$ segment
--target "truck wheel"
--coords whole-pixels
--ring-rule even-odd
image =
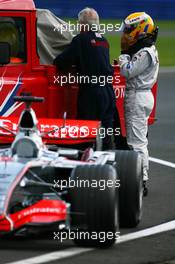
[[[120,180],[119,197],[119,216],[120,226],[125,228],[136,227],[139,223],[141,219],[142,215],[142,210],[143,188],[142,165],[142,160],[140,155],[134,151],[116,151],[116,166],[118,175]]]
[[[117,178],[117,174],[114,168],[110,165],[87,165],[83,166],[79,166],[72,170],[71,179],[75,183],[77,183],[75,187],[70,189],[71,211],[71,230],[77,235],[74,239],[75,244],[82,246],[89,246],[105,248],[113,245],[115,241],[118,236],[118,205],[117,192],[115,186]],[[80,182],[84,184],[80,186]]]

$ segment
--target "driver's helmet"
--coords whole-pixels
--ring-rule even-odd
[[[20,46],[19,39],[19,35],[18,30],[15,24],[11,22],[5,21],[1,21],[0,19],[0,42],[6,42],[10,44],[11,52],[11,57],[16,57],[19,51],[19,44]]]
[[[145,38],[149,35],[154,33],[155,28],[154,23],[152,19],[149,15],[144,12],[136,12],[138,13],[133,13],[126,17],[121,26],[119,30],[126,34],[127,34],[128,38],[127,37],[129,46],[131,46],[135,44],[138,40]]]

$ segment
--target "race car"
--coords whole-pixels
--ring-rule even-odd
[[[18,103],[22,103],[26,105],[20,116],[17,127],[12,130],[2,125],[0,129],[4,131],[4,138],[11,134],[13,141],[9,148],[0,148],[0,237],[7,235],[29,234],[30,233],[61,232],[65,231],[74,233],[74,242],[79,246],[109,247],[114,243],[117,237],[119,225],[122,227],[136,227],[141,220],[142,212],[143,182],[142,181],[142,164],[141,157],[135,151],[94,151],[91,147],[84,150],[73,149],[60,147],[56,145],[45,145],[42,138],[53,133],[53,129],[42,132],[40,130],[40,122],[31,106],[32,102],[36,104],[43,101],[43,98],[28,95],[14,97],[14,102]],[[54,132],[63,130],[66,126],[67,120],[65,116],[60,127],[55,128]],[[101,243],[100,234],[105,234],[105,239]],[[88,238],[85,234],[89,234]]]

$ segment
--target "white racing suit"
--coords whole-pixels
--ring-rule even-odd
[[[148,180],[149,161],[148,150],[147,148],[148,144],[147,136],[148,128],[148,119],[154,105],[154,98],[151,89],[157,80],[159,65],[158,54],[156,49],[154,45],[140,49],[137,53],[132,56],[132,60],[128,54],[124,54],[119,57],[119,64],[121,71],[121,75],[126,76],[126,86],[124,106],[125,110],[125,117],[127,136],[127,142],[130,147],[134,150],[140,153],[143,159],[143,179],[144,181]]]

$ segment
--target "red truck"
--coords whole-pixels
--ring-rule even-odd
[[[60,135],[50,134],[46,137],[47,143],[60,144],[79,144],[79,143],[96,141],[97,135],[91,132],[93,128],[99,128],[99,122],[93,121],[84,121],[76,120],[76,108],[78,85],[74,84],[67,84],[61,87],[55,80],[55,76],[60,75],[56,68],[51,64],[41,64],[42,58],[38,56],[37,37],[37,12],[33,0],[27,0],[23,1],[17,0],[12,1],[8,0],[0,0],[0,89],[0,114],[1,118],[0,125],[9,129],[15,130],[17,126],[16,123],[20,113],[24,105],[13,101],[13,97],[22,93],[30,93],[34,96],[41,96],[45,98],[45,102],[41,105],[34,104],[34,110],[36,111],[42,131],[53,129],[59,126],[62,122],[63,113],[67,111],[66,127],[70,129],[65,130],[60,140]],[[120,74],[118,65],[114,65],[115,73],[114,83],[113,85],[117,101],[117,106],[120,118],[122,136],[125,136],[125,129],[123,105],[125,86],[125,80]],[[8,131],[0,130],[0,144],[10,143],[12,139]],[[155,106],[149,120],[149,124],[154,123],[155,119]],[[156,100],[157,83],[152,90]],[[9,43],[11,46],[11,55],[9,52]],[[11,39],[8,38],[11,34]]]

